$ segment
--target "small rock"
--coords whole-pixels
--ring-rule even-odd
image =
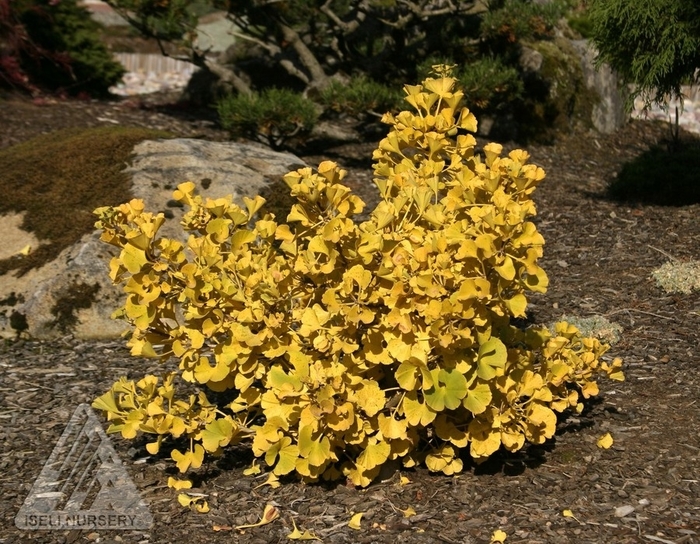
[[[615,517],[621,518],[626,516],[630,514],[635,511],[635,507],[634,507],[630,505],[625,505],[616,508],[614,513]]]

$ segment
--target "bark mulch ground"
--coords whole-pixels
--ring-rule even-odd
[[[554,146],[528,146],[534,161],[544,167],[548,176],[536,193],[539,227],[546,240],[544,264],[552,282],[548,294],[531,298],[530,312],[535,323],[550,323],[565,314],[581,317],[602,316],[624,329],[610,354],[624,358],[626,382],[601,382],[601,394],[582,415],[562,420],[555,440],[514,455],[498,454],[481,466],[466,465],[464,472],[452,478],[421,469],[392,474],[364,490],[344,485],[304,485],[292,480],[275,489],[263,484],[265,476],[243,476],[252,456],[246,449],[230,451],[222,459],[205,461],[196,482],[212,510],[200,515],[178,505],[175,492],[164,485],[174,466],[163,457],[148,457],[142,443],[110,439],[155,519],[149,531],[22,531],[14,527],[14,518],[76,407],[99,396],[122,374],[133,379],[157,370],[152,362],[131,358],[121,342],[84,342],[68,337],[48,343],[25,339],[0,345],[0,542],[95,542],[160,543],[185,541],[259,543],[287,542],[295,524],[327,543],[488,543],[493,530],[502,529],[509,543],[700,543],[700,294],[667,294],[658,287],[651,272],[671,259],[700,259],[700,205],[673,207],[631,205],[605,199],[605,187],[622,165],[665,137],[665,127],[638,120],[613,135],[579,134],[564,137]],[[0,148],[58,128],[117,123],[168,129],[180,135],[222,139],[226,137],[210,120],[133,99],[114,102],[33,102],[14,99],[0,101]],[[369,200],[374,195],[369,168],[371,144],[348,144],[316,154],[300,153],[311,165],[328,156],[349,167],[353,187]],[[278,509],[281,517],[267,525],[237,531],[236,526],[256,523],[269,503]],[[605,451],[595,443],[607,431],[614,436],[614,445]],[[347,526],[353,513],[363,512],[360,531]],[[403,515],[411,507],[416,515]]]

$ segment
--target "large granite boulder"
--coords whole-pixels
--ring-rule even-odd
[[[560,36],[552,41],[536,42],[524,47],[521,57],[521,65],[526,72],[541,79],[548,88],[545,110],[547,110],[556,129],[566,131],[576,126],[593,129],[603,133],[612,133],[623,125],[629,117],[625,110],[625,89],[621,86],[615,73],[606,65],[597,67],[595,63],[597,53],[593,45],[586,40],[573,40]]]
[[[617,75],[607,64],[596,67],[597,49],[587,40],[573,40],[571,44],[579,56],[586,88],[595,92],[598,99],[593,105],[591,113],[591,122],[600,133],[609,134],[614,132],[630,119],[625,107],[625,102],[627,97],[625,88],[621,84]]]
[[[561,33],[553,39],[521,43],[519,65],[525,90],[523,102],[514,109],[505,107],[493,115],[480,118],[480,134],[499,140],[512,139],[551,142],[560,134],[578,130],[611,133],[623,126],[630,116],[625,109],[626,90],[620,83],[615,73],[606,65],[596,66],[596,49],[586,40],[576,40],[568,38]]]
[[[41,339],[55,338],[70,334],[87,339],[118,337],[125,329],[125,323],[109,318],[123,299],[121,288],[112,284],[108,276],[109,262],[117,249],[99,241],[99,232],[84,235],[79,242],[63,251],[54,261],[18,277],[11,272],[0,277],[0,337],[15,337],[20,333]],[[164,236],[176,236],[182,231],[177,227],[183,211],[172,198],[172,193],[178,184],[187,181],[195,182],[201,195],[216,197],[232,194],[234,199],[259,194],[286,173],[303,166],[303,161],[292,154],[275,152],[259,145],[184,139],[143,141],[135,147],[132,163],[126,170],[131,177],[133,195],[146,201],[147,210],[164,212],[166,220],[160,232]]]

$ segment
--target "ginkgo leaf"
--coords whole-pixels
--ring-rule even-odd
[[[481,383],[469,389],[466,396],[463,401],[463,406],[469,410],[472,414],[476,415],[485,411],[492,399],[492,394],[491,385]]]
[[[527,301],[526,297],[521,292],[509,299],[505,300],[506,306],[511,313],[515,317],[525,317],[526,313],[527,305]]]
[[[372,279],[372,273],[359,264],[352,267],[343,274],[343,278],[345,279],[354,281],[358,286],[360,290],[365,290],[369,285]]]
[[[286,436],[268,449],[265,456],[265,459],[269,466],[274,464],[273,472],[278,475],[288,474],[294,470],[296,462],[299,456],[299,446],[293,443],[290,437]],[[275,457],[277,457],[277,461],[275,464]]]
[[[475,418],[470,423],[468,427],[468,431],[470,438],[470,454],[475,459],[488,457],[499,449],[501,445],[501,439],[499,430],[493,428],[490,422]]]
[[[535,266],[532,272],[528,270],[525,282],[531,291],[541,293],[545,293],[549,285],[549,280],[544,270],[537,266]]]
[[[391,452],[391,446],[386,442],[379,442],[375,444],[369,444],[357,458],[356,465],[365,471],[371,470],[378,466],[382,465],[388,458]]]
[[[492,337],[484,343],[479,346],[477,374],[480,378],[486,381],[493,379],[498,373],[498,371],[504,367],[507,359],[507,349],[501,340],[496,337]]]
[[[397,362],[401,363],[406,362],[410,359],[411,355],[411,344],[407,343],[401,338],[394,338],[388,342],[387,349],[390,354]]]
[[[499,543],[500,544],[504,543],[507,538],[507,534],[503,531],[499,529],[500,530],[496,530],[492,533],[490,543],[493,544]]]
[[[461,472],[463,468],[463,462],[457,456],[457,450],[450,445],[444,445],[434,450],[426,456],[425,463],[428,469],[434,472],[442,472],[447,475],[450,475]]]
[[[509,430],[501,428],[501,440],[504,447],[510,451],[513,452],[520,450],[524,446],[525,438],[523,434],[519,431],[515,432],[507,432]]]
[[[148,260],[144,251],[130,244],[124,246],[119,258],[127,270],[132,274],[138,273]]]
[[[445,77],[436,79],[432,78],[428,78],[424,81],[424,85],[427,90],[431,91],[441,98],[445,98],[451,96],[451,92],[455,84],[455,79]]]
[[[287,222],[300,222],[302,226],[306,227],[310,225],[309,217],[303,207],[297,204],[294,204],[291,209],[287,217]]]
[[[205,513],[209,512],[209,507],[207,502],[203,496],[197,495],[191,495],[187,493],[182,493],[178,495],[178,501],[181,505],[185,507],[194,508],[197,512],[201,513]]]
[[[494,267],[495,269],[501,277],[508,281],[512,281],[515,276],[515,270],[514,266],[513,261],[510,257],[506,256],[502,264]]]
[[[410,506],[404,510],[400,510],[405,518],[409,518],[416,515],[417,514],[415,510],[411,507]]]
[[[584,398],[589,398],[598,395],[599,391],[598,384],[594,381],[587,381],[581,385],[581,392]]]
[[[247,476],[252,476],[260,474],[262,470],[258,464],[256,459],[254,459],[250,467],[247,468],[243,470],[243,474]]]
[[[186,472],[191,467],[196,469],[200,467],[203,461],[204,455],[204,448],[199,444],[195,444],[193,451],[188,451],[183,454],[179,450],[175,449],[171,452],[171,458],[175,461],[180,472]]]
[[[543,426],[547,435],[552,436],[555,430],[556,424],[556,414],[549,408],[539,403],[531,403],[527,413],[528,417],[528,421],[538,426]]]
[[[229,219],[222,218],[218,218],[209,222],[206,227],[206,232],[210,235],[216,243],[221,243],[229,237],[230,232],[231,222]],[[236,249],[241,245],[240,242],[233,240],[242,232],[248,232],[239,230],[234,235],[232,239],[232,248]],[[254,233],[252,237],[255,237]]]
[[[459,126],[471,132],[477,132],[477,121],[475,116],[466,107],[462,109],[459,118]]]
[[[382,390],[376,381],[362,380],[362,386],[359,390],[355,392],[355,397],[358,405],[367,415],[371,417],[375,415],[384,408],[386,401],[385,393]]]
[[[268,386],[287,391],[297,391],[302,388],[302,384],[299,378],[293,375],[287,374],[281,366],[273,366],[267,374],[268,382]]]
[[[352,515],[351,519],[348,523],[348,527],[355,530],[360,530],[361,528],[361,519],[364,513],[360,512],[361,513],[356,513]]]
[[[178,501],[182,506],[189,507],[192,502],[196,500],[196,498],[190,496],[185,493],[182,493],[178,495]]]
[[[411,391],[417,389],[418,385],[418,379],[420,375],[418,367],[410,361],[406,362],[403,362],[399,365],[394,374],[399,385],[406,391]]]
[[[114,392],[111,390],[105,393],[98,398],[93,401],[91,405],[94,408],[108,413],[112,413],[116,414],[121,412],[120,408],[117,406],[116,401],[114,397]]]
[[[445,414],[442,414],[437,417],[434,423],[434,428],[438,437],[443,440],[448,441],[459,448],[466,447],[469,441],[469,436],[465,431],[458,428]]]
[[[189,480],[180,480],[169,476],[167,486],[176,490],[189,489],[192,487],[192,482]]]
[[[577,521],[578,523],[583,524],[574,514],[571,509],[565,509],[562,513],[563,516],[567,518],[571,518]]]
[[[245,205],[248,212],[249,217],[253,217],[257,212],[265,203],[265,199],[257,194],[254,199],[246,196],[243,197],[243,201]]]
[[[402,409],[408,423],[412,426],[422,425],[425,426],[431,423],[435,419],[437,412],[429,407],[427,404],[422,403],[415,398],[415,395],[407,394],[402,401]]]
[[[280,517],[280,511],[272,504],[267,504],[264,508],[262,516],[259,522],[254,524],[249,524],[237,526],[234,528],[238,530],[249,528],[259,527],[270,523]]]
[[[608,449],[612,446],[614,441],[612,435],[609,433],[607,433],[603,435],[597,440],[597,446],[600,448],[604,449]]]
[[[257,489],[264,486],[269,486],[273,489],[278,489],[281,485],[279,478],[272,472],[268,474],[268,477],[265,482],[253,488]]]
[[[299,454],[308,460],[308,462],[311,466],[318,467],[322,466],[330,459],[330,440],[325,436],[314,436],[313,428],[308,425],[300,429],[298,441]]]
[[[467,394],[467,381],[463,374],[456,369],[447,370],[438,368],[431,370],[433,384],[431,388],[423,392],[427,403],[431,408],[437,412],[443,411],[445,409],[453,410],[460,406],[461,402]]]
[[[215,420],[208,424],[200,433],[201,442],[205,450],[211,452],[215,452],[221,447],[228,445],[232,439],[234,434],[234,424],[232,420],[228,418],[223,418]]]
[[[407,425],[405,420],[396,420],[392,415],[387,416],[383,414],[379,414],[378,419],[378,427],[384,437],[390,439],[406,438]]]
[[[288,539],[297,540],[321,540],[320,538],[306,530],[302,533],[298,528],[295,523],[294,519],[292,517],[293,531],[289,534],[287,536]]]

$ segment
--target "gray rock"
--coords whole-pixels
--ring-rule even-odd
[[[134,196],[145,201],[148,209],[164,213],[168,219],[159,231],[162,236],[175,237],[180,232],[179,223],[184,211],[172,201],[172,193],[180,183],[187,181],[194,182],[200,194],[215,197],[231,194],[239,203],[243,196],[256,196],[268,184],[304,164],[298,157],[287,153],[280,153],[258,144],[240,144],[228,142],[212,142],[190,139],[144,141],[134,148],[135,156],[131,166],[124,170],[132,176]]]
[[[615,73],[605,64],[599,68],[595,66],[596,50],[587,40],[571,40],[559,34],[555,39],[533,42],[522,47],[519,63],[524,72],[535,81],[541,80],[541,84],[547,87],[548,96],[544,105],[544,110],[549,118],[542,118],[545,125],[549,123],[557,130],[567,131],[574,127],[594,129],[602,133],[611,133],[621,127],[628,118],[625,106],[625,89],[621,87]]]
[[[522,68],[527,71],[537,72],[541,69],[544,59],[542,54],[534,49],[526,46],[522,46],[519,62]]]
[[[48,339],[70,335],[86,339],[118,338],[126,328],[124,322],[111,320],[110,316],[123,302],[121,286],[113,286],[108,276],[110,260],[118,251],[99,240],[99,231],[84,236],[76,245],[66,249],[53,261],[18,278],[11,273],[0,277],[0,337],[15,337],[20,329],[34,338]],[[145,200],[147,211],[165,212],[167,218],[159,232],[160,236],[181,237],[181,230],[178,224],[184,210],[173,206],[172,192],[181,182],[190,181],[195,183],[200,194],[214,198],[232,194],[238,202],[244,196],[254,196],[269,184],[287,173],[304,165],[303,161],[292,154],[275,152],[259,145],[184,139],[144,141],[135,147],[133,162],[126,170],[132,177],[133,196]]]
[[[597,52],[594,46],[587,40],[575,40],[571,43],[579,54],[584,77],[584,82],[587,88],[595,91],[599,97],[599,102],[593,106],[592,123],[597,130],[603,133],[612,133],[621,127],[628,120],[629,116],[625,108],[626,95],[616,75],[608,65],[603,65],[596,69],[595,62]]]
[[[201,50],[211,53],[220,53],[224,51],[236,41],[235,34],[240,31],[233,22],[227,18],[227,12],[217,11],[200,18],[196,31],[197,35],[195,42],[195,46]]]

